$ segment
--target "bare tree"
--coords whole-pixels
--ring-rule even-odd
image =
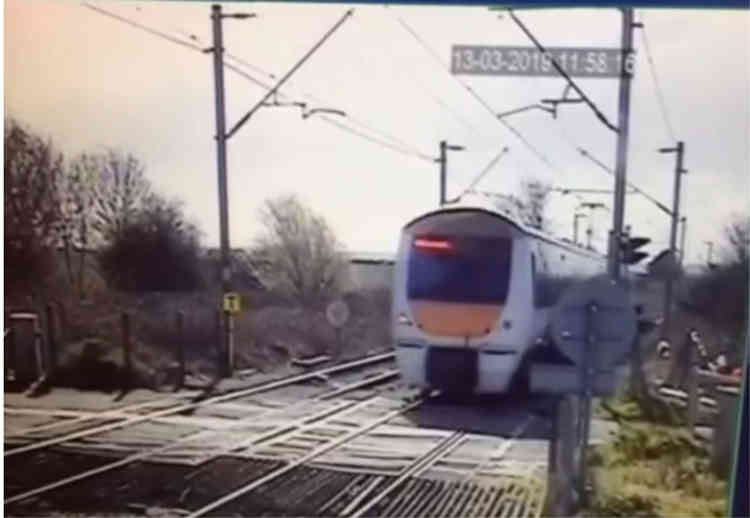
[[[78,249],[79,257],[79,266],[77,278],[77,283],[80,296],[84,298],[84,275],[85,257],[90,244],[94,244],[95,240],[93,235],[92,226],[94,219],[95,197],[103,168],[103,157],[84,153],[78,156],[69,164],[65,174],[61,176],[58,185],[60,195],[61,211],[60,232],[64,249],[66,264],[71,286],[75,285],[71,255],[71,249]]]
[[[100,175],[95,183],[94,196],[94,219],[91,224],[103,243],[111,243],[126,227],[142,206],[150,191],[150,184],[144,175],[144,165],[132,155],[110,150],[106,155],[100,158]]]
[[[730,263],[738,263],[747,268],[750,256],[750,217],[737,217],[725,230],[725,234],[731,250],[729,259]]]
[[[750,269],[748,249],[750,245],[750,218],[746,216],[736,218],[724,229],[729,251],[726,256],[726,260],[691,281],[687,288],[686,300],[682,304],[686,309],[699,313],[729,337],[734,344],[734,352],[740,356],[745,344],[744,335],[747,331],[749,299],[748,286],[750,282]]]
[[[334,234],[324,219],[305,206],[295,196],[284,196],[266,202],[261,212],[261,217],[266,234],[259,238],[249,253],[253,267],[261,282],[268,287],[303,303],[318,303],[333,294],[339,286],[340,278],[344,265],[344,261]]]
[[[5,196],[4,229],[5,272],[6,292],[16,288],[26,289],[51,267],[49,252],[54,248],[59,229],[60,207],[56,183],[63,171],[63,157],[51,143],[32,133],[13,119],[5,119],[4,157],[5,176],[4,181]]]
[[[545,212],[548,196],[550,189],[548,185],[536,179],[533,179],[522,182],[522,204],[523,208],[522,213],[525,223],[534,228],[542,230],[547,229],[547,222]]]

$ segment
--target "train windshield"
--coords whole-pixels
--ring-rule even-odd
[[[482,304],[503,304],[507,296],[511,267],[511,239],[493,237],[417,236],[413,241],[408,267],[407,294],[410,299],[428,300]]]

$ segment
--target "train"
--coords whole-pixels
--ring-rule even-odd
[[[551,350],[549,326],[551,311],[568,285],[606,272],[606,257],[596,251],[547,234],[525,223],[518,212],[480,201],[448,205],[420,215],[402,227],[395,263],[392,308],[392,332],[398,367],[406,383],[427,391],[437,389],[444,393],[501,394],[513,389],[528,390],[531,352]]]

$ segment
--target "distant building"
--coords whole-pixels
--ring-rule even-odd
[[[390,289],[392,287],[395,262],[395,254],[364,252],[347,252],[345,255],[347,259],[347,269],[344,282],[346,289],[352,289],[356,290],[367,289],[386,288]]]

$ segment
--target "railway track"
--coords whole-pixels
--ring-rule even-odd
[[[194,516],[245,514],[275,516],[442,516],[480,512],[485,516],[538,516],[545,496],[538,463],[512,467],[505,458],[523,434],[531,417],[505,438],[475,435],[459,430],[424,429],[399,420],[425,403],[412,392],[400,392],[401,398],[388,393],[399,374],[387,365],[393,355],[379,356],[291,377],[189,403],[162,400],[99,412],[48,411],[83,429],[70,430],[54,421],[13,431],[11,439],[26,441],[6,451],[6,474],[34,466],[37,476],[25,480],[7,476],[5,512],[23,514],[49,509],[98,514],[130,509],[134,506],[170,508],[169,514]],[[283,389],[311,383],[318,389],[315,395],[295,401]],[[361,376],[351,376],[352,370],[379,367]],[[344,384],[336,383],[336,373],[347,373]],[[11,409],[18,414],[33,413],[34,409]],[[167,434],[156,433],[160,426],[172,431]]]
[[[36,440],[24,445],[9,449],[4,452],[5,458],[16,455],[37,450],[94,435],[180,413],[192,411],[234,399],[245,398],[275,389],[297,384],[357,368],[392,360],[394,356],[393,352],[371,357],[303,374],[288,377],[248,388],[210,397],[200,401],[180,404],[170,404],[167,399],[153,402],[154,406],[164,402],[166,407],[144,414],[128,415],[123,419],[119,419],[114,422],[86,428],[66,434],[58,435],[41,440]],[[115,417],[116,414],[105,415],[104,418]]]

